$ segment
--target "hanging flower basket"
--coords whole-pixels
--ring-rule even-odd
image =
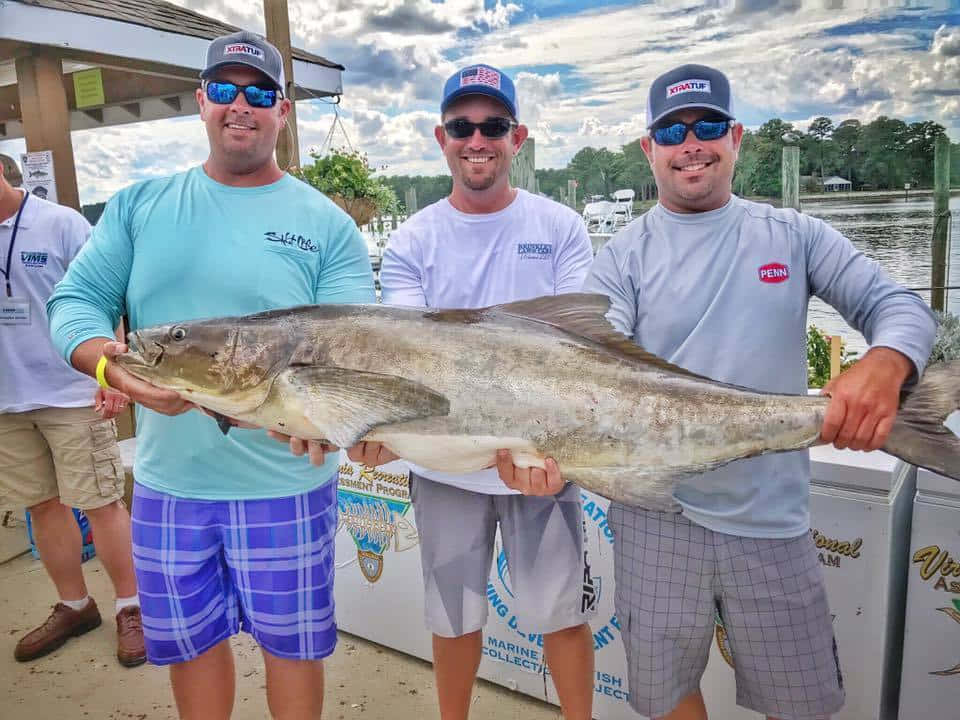
[[[355,198],[349,198],[339,194],[331,194],[327,196],[354,220],[358,227],[369,223],[377,213],[378,208],[376,204],[372,199],[363,197]]]
[[[366,156],[355,151],[333,150],[326,154],[311,153],[314,162],[298,169],[294,174],[324,194],[351,216],[358,226],[369,223],[374,216],[395,211],[398,199],[392,189],[381,179],[373,177],[373,169],[369,166]]]

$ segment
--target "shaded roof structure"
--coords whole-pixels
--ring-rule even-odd
[[[162,0],[0,0],[0,140],[25,137],[28,151],[50,150],[54,153],[59,202],[77,207],[76,191],[60,185],[69,177],[76,186],[70,131],[197,114],[195,95],[209,39],[241,29]],[[287,88],[289,96],[302,99],[341,95],[343,66],[318,55],[294,47],[291,51],[294,88]],[[76,73],[98,68],[103,101],[77,107]]]

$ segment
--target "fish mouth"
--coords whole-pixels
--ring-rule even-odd
[[[144,340],[138,331],[134,331],[127,334],[128,352],[117,357],[117,361],[124,366],[154,368],[160,363],[164,353],[164,347],[158,343]]]

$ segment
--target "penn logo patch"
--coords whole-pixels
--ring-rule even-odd
[[[689,79],[667,86],[666,91],[666,97],[669,98],[685,93],[691,92],[704,93],[711,93],[711,84],[709,80],[695,79]]]
[[[789,279],[789,269],[787,265],[780,263],[769,263],[762,266],[758,269],[759,280],[763,282],[772,284],[781,283]]]
[[[224,49],[224,54],[227,55],[243,54],[250,55],[264,61],[264,52],[260,49],[254,46],[244,43],[234,43],[227,45]]]

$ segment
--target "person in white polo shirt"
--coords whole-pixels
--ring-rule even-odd
[[[83,510],[90,522],[98,554],[116,591],[117,659],[130,668],[146,661],[132,556],[130,516],[122,500],[124,476],[114,421],[101,418],[93,403],[116,409],[127,401],[119,392],[99,391],[95,382],[67,365],[54,348],[49,335],[45,305],[55,286],[90,235],[90,226],[80,213],[17,189],[23,179],[13,159],[0,154],[0,268],[3,284],[0,302],[0,509],[30,509],[35,540],[42,562],[60,597],[46,621],[18,641],[13,654],[18,661],[30,661],[56,650],[70,638],[91,631],[101,624],[100,611],[86,587],[81,566],[81,535],[71,508]]]

